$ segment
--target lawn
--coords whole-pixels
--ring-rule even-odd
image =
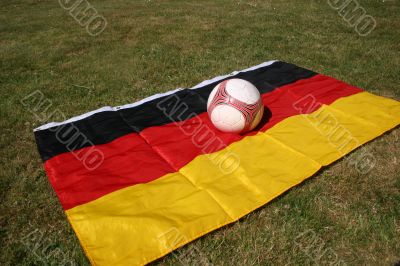
[[[400,2],[396,0],[358,2],[376,20],[377,26],[368,36],[361,36],[329,5],[328,0],[294,0],[288,1],[254,0],[227,1],[93,0],[89,1],[108,22],[106,29],[97,36],[90,36],[57,1],[43,0],[2,0],[0,6],[0,117],[1,138],[0,147],[1,160],[0,183],[0,265],[55,265],[63,261],[72,264],[85,265],[89,264],[48,181],[38,154],[32,129],[52,120],[36,116],[21,103],[22,98],[39,89],[51,104],[51,108],[60,110],[67,118],[108,105],[115,106],[137,101],[147,96],[179,87],[190,87],[206,79],[249,67],[271,59],[279,59],[337,78],[373,93],[400,100]],[[350,160],[345,158],[326,168],[312,178],[237,222],[205,236],[157,261],[155,265],[235,265],[328,264],[335,261],[342,265],[393,265],[400,260],[400,131],[398,127],[364,146],[375,158],[375,166],[366,173],[359,173]],[[364,151],[359,148],[351,156],[356,156]]]

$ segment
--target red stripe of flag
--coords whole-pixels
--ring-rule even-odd
[[[220,132],[213,127],[206,112],[185,121],[147,128],[143,130],[140,134],[134,133],[126,135],[106,144],[96,145],[96,149],[104,154],[104,160],[100,166],[93,170],[86,169],[73,153],[63,153],[45,161],[45,168],[51,183],[57,194],[65,210],[89,202],[102,196],[125,187],[141,183],[149,182],[163,176],[168,173],[175,172],[201,154],[215,152],[234,142],[239,140],[246,136],[255,134],[259,131],[265,131],[284,119],[300,113],[293,105],[303,98],[311,96],[317,102],[323,104],[329,104],[339,98],[351,95],[362,91],[357,88],[332,78],[322,75],[317,75],[311,78],[298,81],[262,95],[263,102],[270,112],[270,117],[266,114],[262,123],[255,131],[242,135]],[[302,113],[309,113],[315,111],[320,105],[313,105]],[[90,147],[79,150],[83,152]]]

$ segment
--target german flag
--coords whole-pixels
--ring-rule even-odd
[[[51,123],[35,129],[37,145],[50,181],[91,263],[95,265],[142,265],[157,259],[177,248],[209,232],[235,221],[268,202],[356,148],[400,124],[400,102],[371,94],[333,78],[282,61],[270,61],[254,67],[205,81],[190,89],[181,89],[152,96],[139,102],[117,107],[107,107],[58,123]],[[211,124],[206,113],[206,105],[209,93],[219,82],[232,78],[241,78],[253,83],[260,91],[265,108],[264,118],[259,126],[251,132],[242,135],[218,132]]]

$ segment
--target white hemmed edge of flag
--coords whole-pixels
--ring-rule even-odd
[[[46,130],[46,129],[77,121],[84,119],[97,113],[109,111],[115,111],[135,107],[155,99],[172,94],[183,89],[184,88],[179,88],[174,90],[168,91],[164,93],[155,94],[153,95],[133,103],[123,105],[114,107],[108,106],[102,107],[98,109],[76,116],[61,122],[51,122],[41,126],[34,129],[34,131]],[[238,73],[251,71],[263,67],[268,66],[278,61],[279,60],[270,60],[272,61],[267,61],[257,65],[238,71],[234,71],[231,73],[226,75],[218,76],[214,78],[207,80],[203,81],[200,83],[188,89],[197,89],[208,85],[231,76],[237,75]]]

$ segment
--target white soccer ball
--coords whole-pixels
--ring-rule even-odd
[[[223,132],[242,133],[253,129],[260,123],[264,111],[264,107],[259,92],[255,86],[246,80],[238,79],[229,79],[218,84],[212,91],[209,96],[207,104],[207,109],[209,117],[215,127]]]

